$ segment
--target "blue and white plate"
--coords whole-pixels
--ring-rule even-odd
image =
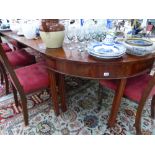
[[[92,52],[88,52],[90,55],[98,58],[105,59],[111,59],[118,58],[122,57],[125,53],[122,54],[117,56],[104,56],[95,54]]]
[[[103,58],[107,59],[116,58],[122,57],[125,54],[126,48],[122,45],[118,43],[114,43],[112,46],[106,45],[102,43],[94,43],[96,44],[92,44],[88,46],[88,52],[89,54],[98,58]]]

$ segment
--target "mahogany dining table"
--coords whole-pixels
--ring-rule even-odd
[[[104,79],[108,80],[113,79],[117,79],[119,80],[113,101],[111,111],[108,122],[109,127],[113,127],[115,123],[117,115],[120,105],[126,83],[128,78],[140,75],[150,71],[154,63],[155,58],[155,54],[151,54],[146,56],[140,57],[134,56],[127,54],[123,55],[121,58],[113,59],[98,59],[91,56],[85,51],[83,52],[79,52],[76,47],[76,43],[73,50],[69,49],[70,44],[64,44],[62,48],[58,48],[54,49],[46,48],[44,44],[41,39],[37,39],[29,40],[23,36],[19,36],[11,31],[5,32],[0,32],[0,35],[9,40],[15,40],[20,45],[31,48],[43,54],[45,57],[50,79],[50,88],[55,111],[56,115],[59,115],[60,111],[58,97],[60,94],[61,100],[61,109],[64,113],[67,109],[65,98],[65,87],[64,76],[66,75],[83,78],[90,79]],[[58,94],[57,87],[57,78],[59,77],[58,86],[59,93]]]

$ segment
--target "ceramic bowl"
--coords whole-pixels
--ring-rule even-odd
[[[155,50],[155,44],[149,40],[140,38],[131,38],[133,39],[128,39],[123,42],[124,45],[127,49],[126,53],[133,55],[140,56],[144,56],[151,53]]]

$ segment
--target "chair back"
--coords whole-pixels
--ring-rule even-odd
[[[24,94],[24,90],[18,79],[14,70],[7,57],[7,56],[2,47],[0,43],[0,60],[3,65],[8,73],[9,73],[9,75],[12,81],[18,92]]]
[[[151,92],[152,95],[151,91],[153,90],[153,94],[155,94],[154,89],[153,89],[155,85],[155,73],[151,76],[153,77],[149,80],[147,85],[142,93],[141,97],[142,95],[140,103],[141,102],[144,100],[145,101],[149,96]]]

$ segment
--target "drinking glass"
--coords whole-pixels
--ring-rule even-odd
[[[89,31],[91,38],[91,42],[95,42],[96,40],[96,35],[97,37],[96,32],[96,26],[94,24],[90,29],[89,27]]]
[[[97,41],[102,42],[104,40],[105,36],[105,31],[103,27],[104,26],[97,26],[96,29],[96,34],[97,38],[96,36]]]
[[[86,42],[85,43],[85,50],[87,51],[88,44],[90,39],[91,39],[90,30],[89,29],[85,29],[84,34],[84,38]]]
[[[77,29],[76,32],[76,36],[79,43],[78,42],[79,47],[78,45],[78,51],[82,52],[83,50],[83,43],[85,38],[84,37],[84,31],[82,27],[81,27]]]
[[[73,41],[75,37],[74,27],[70,26],[68,26],[66,33],[66,35],[69,41],[70,41],[69,45],[69,49],[72,50],[73,48],[73,44],[72,46],[73,42]]]

